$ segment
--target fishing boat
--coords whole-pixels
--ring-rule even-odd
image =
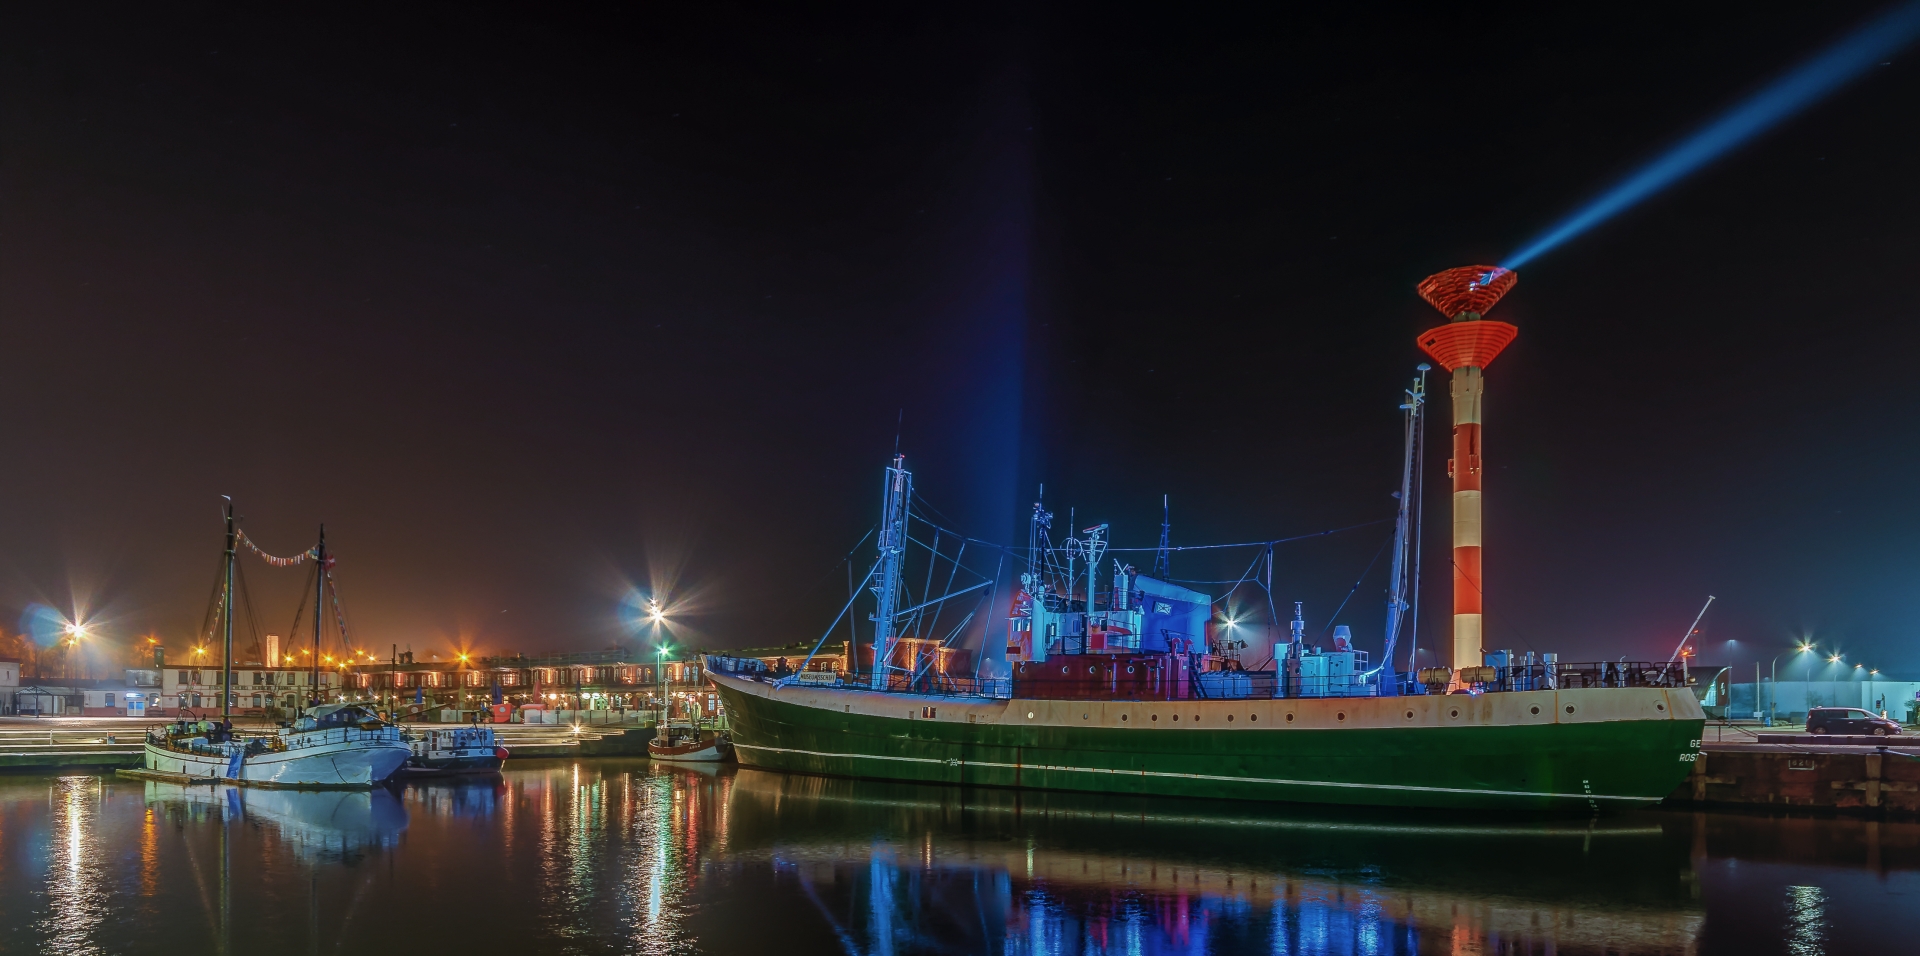
[[[315,700],[294,720],[267,734],[236,731],[232,723],[233,653],[237,530],[231,498],[225,507],[226,537],[221,585],[208,615],[221,623],[223,638],[220,720],[189,714],[147,732],[142,767],[130,775],[172,782],[229,782],[247,786],[300,789],[365,789],[387,781],[413,754],[402,731],[369,709],[352,703],[325,703],[318,699],[321,628],[329,566],[323,527],[317,546],[297,559],[275,559],[289,563],[314,562],[314,646],[312,650]]]
[[[731,740],[726,733],[697,727],[690,723],[668,722],[663,724],[654,739],[648,741],[648,756],[655,760],[678,763],[715,763],[725,761],[732,752]]]
[[[870,593],[872,633],[856,640],[855,665],[872,649],[866,672],[771,673],[760,661],[709,655],[706,670],[722,698],[740,764],[777,771],[961,785],[1319,803],[1496,810],[1592,811],[1655,804],[1681,783],[1699,754],[1704,716],[1680,661],[1565,663],[1553,655],[1492,650],[1464,665],[1394,671],[1395,642],[1417,618],[1420,434],[1425,365],[1405,399],[1405,443],[1383,652],[1377,666],[1341,627],[1326,647],[1308,633],[1299,603],[1283,638],[1275,619],[1269,642],[1227,614],[1217,598],[1169,580],[1166,522],[1152,575],[1108,557],[1106,524],[1051,542],[1052,515],[1035,503],[1024,572],[1010,602],[997,599],[998,577],[952,583],[964,563],[938,542],[970,540],[913,509],[912,475],[898,455],[886,469],[875,563],[827,633]],[[981,607],[990,617],[976,664],[953,643],[967,622],[944,637],[926,623],[930,608],[991,586]],[[918,595],[909,594],[903,564],[910,544],[932,551],[933,561]],[[1251,579],[1272,594],[1272,541],[1256,543]],[[936,565],[949,580],[946,594],[932,595]]]

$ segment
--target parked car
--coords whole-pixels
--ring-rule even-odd
[[[1853,735],[1870,735],[1882,736],[1902,734],[1901,725],[1893,720],[1882,717],[1860,708],[1823,707],[1810,709],[1807,720],[1807,730],[1814,734]]]

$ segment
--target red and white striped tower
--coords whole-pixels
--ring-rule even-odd
[[[1483,664],[1482,497],[1482,420],[1483,370],[1518,334],[1514,325],[1482,318],[1518,280],[1514,272],[1494,266],[1472,266],[1448,270],[1426,278],[1417,287],[1420,296],[1450,318],[1450,323],[1421,334],[1417,340],[1420,347],[1452,375],[1453,443],[1448,469],[1453,485],[1453,645],[1450,663],[1454,671]]]

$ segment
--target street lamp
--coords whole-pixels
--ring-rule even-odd
[[[1778,654],[1770,663],[1770,685],[1771,689],[1768,701],[1768,708],[1764,722],[1765,726],[1772,727],[1777,714],[1777,670]],[[1813,641],[1802,641],[1796,648],[1794,653],[1798,656],[1803,656],[1814,651],[1817,646]],[[1758,661],[1755,668],[1758,669]]]
[[[664,724],[668,721],[669,707],[666,697],[666,677],[664,669],[664,658],[669,650],[668,644],[657,645],[656,654],[656,677],[661,689],[662,709],[660,723]]]

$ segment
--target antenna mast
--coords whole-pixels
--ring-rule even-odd
[[[1154,570],[1154,577],[1164,580],[1170,577],[1170,496],[1163,494],[1163,521]]]
[[[1386,628],[1380,675],[1381,693],[1386,694],[1398,684],[1392,662],[1396,643],[1407,619],[1411,594],[1417,590],[1417,531],[1420,520],[1420,486],[1426,374],[1431,368],[1425,362],[1417,366],[1419,374],[1405,394],[1406,400],[1402,403],[1404,431],[1402,483],[1396,495],[1399,501],[1393,545],[1393,554],[1388,591]]]

